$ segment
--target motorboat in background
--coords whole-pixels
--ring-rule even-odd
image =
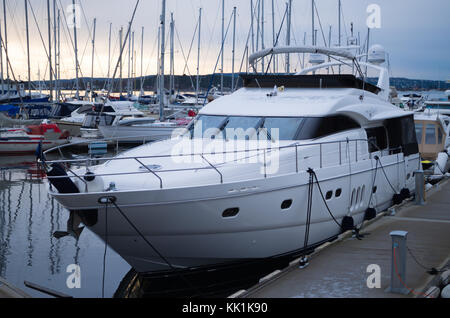
[[[0,84],[0,104],[9,103],[9,104],[14,103],[49,103],[49,95],[46,95],[39,92],[32,92],[30,93],[25,91],[24,83],[18,84]]]
[[[450,90],[446,90],[448,91],[445,91],[446,100],[439,100],[435,101],[433,100],[429,101],[425,101],[425,107],[426,109],[430,109],[446,115],[450,115]]]
[[[103,138],[98,126],[116,126],[120,121],[125,119],[142,118],[146,115],[135,108],[133,103],[129,101],[119,101],[117,102],[108,102],[101,106],[97,106],[92,110],[84,114],[84,118],[80,130],[82,138],[91,139]]]
[[[340,59],[342,69],[352,64],[359,74],[331,75],[318,74],[319,67],[306,69],[316,75],[267,75],[249,74],[241,75],[244,87],[205,106],[181,136],[131,149],[96,166],[82,166],[82,160],[64,160],[73,168],[67,172],[59,161],[46,161],[50,195],[66,208],[76,213],[91,230],[104,240],[138,272],[213,267],[218,265],[301,253],[309,247],[325,242],[367,219],[414,191],[414,172],[421,164],[412,113],[403,111],[389,103],[389,72],[379,62],[383,53],[379,49],[370,50],[367,63],[360,62],[356,56],[344,50],[316,47],[273,47],[249,56],[251,67],[258,60],[273,54],[319,53]],[[366,83],[360,66],[372,67],[380,72],[377,86]],[[325,68],[336,64],[324,63]]]
[[[400,98],[402,102],[405,107],[406,108],[410,110],[422,110],[425,105],[425,99],[422,95],[414,93],[406,95],[404,95]]]
[[[100,109],[102,104],[98,103],[98,104],[88,101],[75,100],[64,103],[71,105],[76,109],[71,112],[70,116],[65,117],[58,119],[54,119],[54,122],[58,124],[61,128],[61,129],[69,131],[71,136],[76,137],[81,137],[81,132],[80,130],[84,121],[86,114],[96,109]]]
[[[416,134],[419,146],[419,150],[423,161],[423,165],[426,170],[432,167],[432,173],[435,175],[443,175],[449,171],[450,165],[449,155],[450,147],[450,117],[437,113],[429,111],[425,111],[424,113],[416,113],[414,116],[416,130]]]
[[[395,86],[391,86],[390,88],[389,101],[394,105],[400,108],[404,108],[405,107],[402,100],[398,97],[398,93],[396,88]]]
[[[42,150],[46,150],[61,145],[68,143],[69,132],[63,131],[55,124],[47,123],[43,123],[39,125],[32,125],[21,128],[10,128],[0,129],[0,154],[5,155],[14,155],[31,153],[35,153],[39,146]]]
[[[161,122],[151,117],[136,117],[132,118],[128,118],[117,121],[110,125],[99,125],[99,129],[104,139],[114,139],[121,143],[142,143],[168,139],[172,137],[176,130],[186,127],[193,118],[179,118],[175,120],[169,120]]]

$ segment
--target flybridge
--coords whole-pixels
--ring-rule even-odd
[[[274,86],[290,88],[354,88],[363,90],[378,94],[381,90],[380,88],[372,84],[366,82],[352,75],[344,74],[346,75],[275,75],[241,74],[240,77],[242,78],[244,87],[252,88],[273,88]]]

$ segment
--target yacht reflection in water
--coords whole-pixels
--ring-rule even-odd
[[[79,240],[79,233],[67,231],[67,227],[78,225],[77,220],[72,219],[64,208],[48,195],[44,183],[45,174],[37,163],[34,156],[22,156],[20,157],[0,157],[0,276],[17,286],[25,289],[27,293],[35,297],[45,297],[46,295],[23,287],[24,281],[29,281],[45,287],[50,288],[75,297],[101,297],[102,281],[102,267],[104,244],[89,231],[84,231],[83,236]],[[131,268],[119,256],[112,251],[108,251],[107,268],[106,296],[112,296],[122,277]],[[69,273],[65,272],[70,264],[78,264],[81,269],[82,289],[69,289],[66,284]],[[70,236],[62,235],[60,239],[55,238],[60,234],[65,234],[66,230]]]

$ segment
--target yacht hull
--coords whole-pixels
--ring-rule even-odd
[[[263,179],[196,187],[170,189],[69,194],[51,193],[62,205],[78,214],[86,225],[126,260],[138,272],[170,270],[165,260],[174,268],[208,267],[225,263],[285,255],[316,244],[338,235],[341,231],[328,212],[316,183],[313,188],[311,221],[309,235],[305,245],[305,234],[308,202],[309,174],[304,171],[294,174]],[[374,179],[376,162],[372,159],[345,165],[315,170],[324,196],[331,191],[332,195],[327,203],[337,221],[341,223],[344,216],[352,216],[356,224],[362,223],[368,205]],[[397,192],[406,187],[413,193],[414,189],[413,171],[419,166],[418,154],[405,159],[398,155],[382,157],[383,166]],[[375,183],[376,191],[372,197],[372,206],[381,211],[392,205],[393,192],[379,165]],[[97,200],[106,196],[114,196],[116,204],[100,205]],[[240,208],[236,216],[224,217],[224,211],[231,208]],[[287,200],[293,200],[288,209],[281,206]]]
[[[80,137],[81,135],[81,131],[80,131],[82,124],[83,123],[71,122],[60,120],[56,120],[55,122],[57,123],[61,130],[65,131],[66,129],[70,134],[70,136],[75,137]]]
[[[136,142],[157,141],[167,139],[171,137],[173,132],[178,127],[139,127],[117,126],[98,126],[101,133],[106,139],[115,138],[120,138],[120,142]]]

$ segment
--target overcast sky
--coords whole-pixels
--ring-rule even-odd
[[[354,22],[354,34],[364,42],[367,35],[366,21],[368,16],[366,10],[369,4],[378,4],[381,9],[381,28],[371,30],[370,43],[383,45],[389,54],[392,76],[419,79],[450,80],[450,0],[342,0],[343,12],[342,42],[350,35],[350,23]],[[175,42],[175,74],[196,74],[197,40],[193,38],[198,19],[198,9],[203,8],[201,35],[201,56],[200,73],[213,73],[220,49],[221,29],[221,0],[167,0],[167,35],[170,13],[173,12],[176,27]],[[83,75],[91,76],[91,39],[93,19],[97,18],[95,59],[94,76],[106,76],[108,71],[108,36],[110,23],[112,23],[112,73],[118,57],[119,43],[118,37],[121,26],[127,28],[136,0],[76,0],[77,4],[81,3],[80,26],[78,30],[78,42],[79,58]],[[162,0],[141,0],[133,26],[135,33],[136,75],[141,76],[141,31],[144,26],[144,56],[143,71],[145,75],[155,74],[157,66],[157,36]],[[27,66],[24,0],[6,0],[7,29],[9,58],[16,78],[27,79]],[[48,64],[43,42],[48,45],[47,0],[29,0],[29,26],[31,42],[31,57],[32,79],[36,79],[39,71],[41,78],[48,77]],[[230,21],[233,7],[237,6],[236,51],[236,68],[239,69],[250,26],[250,0],[225,0],[225,25]],[[63,14],[69,19],[71,0],[55,0],[61,12],[61,65],[63,78],[74,77],[75,63],[72,42],[74,30],[66,25]],[[311,45],[311,0],[293,0],[292,25],[292,44],[302,44],[306,33],[306,43]],[[316,0],[319,17],[327,41],[330,24],[332,27],[332,43],[338,44],[338,0]],[[264,20],[265,35],[264,40],[266,48],[272,44],[272,0],[264,0],[265,9]],[[286,0],[275,0],[275,28],[278,32],[284,12]],[[232,26],[227,37],[225,49],[225,71],[231,71]],[[323,45],[318,16],[315,17],[318,31],[318,44]],[[3,40],[5,33],[3,11],[0,16]],[[285,27],[279,35],[283,45],[285,40]],[[298,58],[293,59],[294,68],[298,70],[300,66]],[[185,61],[193,40],[192,50],[185,69]],[[127,65],[124,61],[123,76],[128,74]],[[34,15],[38,23],[42,39],[35,21]],[[166,71],[170,67],[166,59]]]

